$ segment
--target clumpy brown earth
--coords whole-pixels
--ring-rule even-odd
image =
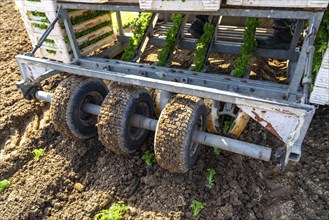
[[[55,131],[50,117],[49,104],[39,101],[24,100],[14,84],[21,79],[14,56],[31,50],[31,46],[18,13],[11,2],[5,0],[0,2],[0,180],[8,178],[11,182],[11,186],[0,194],[0,219],[92,219],[100,210],[105,209],[115,202],[122,200],[129,206],[129,210],[125,215],[125,219],[191,219],[192,211],[190,207],[191,201],[195,199],[205,203],[206,207],[199,215],[199,219],[325,219],[329,219],[329,177],[328,173],[329,161],[329,116],[328,107],[320,107],[316,114],[304,143],[302,159],[298,164],[291,164],[282,172],[273,164],[222,151],[221,156],[215,156],[211,148],[202,148],[201,156],[194,168],[185,174],[172,174],[154,165],[152,174],[147,175],[144,163],[141,159],[142,151],[130,157],[123,157],[108,153],[95,137],[86,141],[73,141],[63,139],[61,135]],[[254,123],[250,123],[241,137],[255,143],[269,143],[270,135]],[[210,191],[205,188],[208,168],[216,168],[215,185]],[[45,82],[43,87],[52,92],[63,76],[58,76]],[[36,148],[45,149],[45,155],[38,161],[34,160],[31,151]]]

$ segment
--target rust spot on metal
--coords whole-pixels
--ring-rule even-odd
[[[264,114],[267,112],[263,110],[263,111],[260,112]]]
[[[280,139],[280,140],[284,140],[282,138],[277,131],[273,128],[272,124],[262,118],[254,111],[251,112],[254,114],[255,118],[256,121],[260,123],[263,122],[268,123],[265,126],[265,128],[269,131],[274,135]]]

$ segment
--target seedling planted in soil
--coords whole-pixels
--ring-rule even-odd
[[[151,166],[155,161],[155,157],[154,153],[149,152],[151,151],[147,151],[143,154],[142,159],[143,160],[144,160],[147,166]]]
[[[208,174],[207,182],[207,186],[210,190],[212,188],[214,184],[214,179],[213,181],[214,176],[216,173],[215,169],[213,168],[209,168],[208,170],[207,168]]]
[[[40,157],[44,156],[44,149],[34,149],[32,152],[33,155],[35,160],[37,161],[41,158]]]
[[[146,165],[146,169],[148,174],[152,171],[152,166],[155,161],[155,157],[154,153],[149,152],[151,151],[146,151],[143,155],[141,159],[145,161]]]
[[[9,180],[5,179],[1,181],[0,182],[0,192],[2,192],[8,188],[9,188],[10,184],[11,184]]]
[[[205,203],[200,202],[196,200],[193,200],[191,206],[189,206],[193,208],[192,216],[194,217],[194,218],[198,216],[202,209],[205,208]]]
[[[213,148],[214,153],[217,157],[218,156],[221,154],[221,149],[219,148]]]
[[[124,213],[128,210],[128,206],[123,203],[125,202],[122,201],[117,202],[119,203],[115,203],[107,210],[102,210],[101,213],[97,214],[96,215],[94,219],[95,220],[119,220],[123,219],[123,217]]]

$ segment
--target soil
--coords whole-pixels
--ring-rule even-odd
[[[25,100],[14,84],[21,79],[15,59],[16,55],[31,51],[31,45],[19,15],[11,1],[0,1],[0,180],[7,179],[11,182],[10,187],[0,194],[0,219],[92,219],[99,211],[122,199],[129,207],[124,219],[192,219],[191,200],[203,201],[207,205],[200,213],[198,219],[329,219],[329,176],[328,172],[329,162],[329,107],[319,107],[303,144],[303,154],[299,163],[291,164],[283,171],[270,162],[264,162],[224,151],[219,156],[215,156],[211,148],[202,147],[200,157],[193,169],[184,174],[172,174],[154,164],[152,172],[146,172],[146,166],[141,157],[141,151],[129,157],[118,156],[107,151],[95,137],[84,141],[74,141],[65,139],[55,130],[50,117],[49,104],[41,101]],[[274,141],[271,135],[255,123],[250,123],[241,138],[256,143],[264,143],[272,146],[281,144]],[[44,81],[43,88],[47,91],[53,91],[66,74]],[[208,168],[215,168],[214,186],[210,190],[205,187]],[[36,162],[31,152],[35,148],[45,149],[45,155]]]

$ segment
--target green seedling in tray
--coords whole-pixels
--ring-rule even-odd
[[[74,34],[76,39],[77,39],[90,33],[95,32],[95,31],[107,26],[111,25],[111,21],[106,21],[101,23],[97,25],[96,25],[93,27],[87,29],[80,32],[77,32]],[[64,42],[67,43],[69,43],[69,39],[68,36],[65,36],[64,38]]]
[[[77,16],[71,19],[71,24],[73,25],[80,24],[88,20],[90,20],[102,15],[107,14],[111,15],[110,14],[110,12],[106,11],[94,11],[96,12],[85,14],[87,15],[83,15]]]
[[[196,200],[193,200],[191,206],[189,207],[193,208],[192,216],[194,217],[194,218],[198,216],[201,211],[201,210],[205,208],[205,203],[200,202]]]
[[[37,17],[41,17],[42,19],[40,20],[41,22],[50,23],[50,22],[45,13],[44,12],[34,11],[29,12],[34,16]]]
[[[257,18],[248,17],[246,21],[246,28],[244,34],[244,41],[240,49],[240,57],[235,60],[234,65],[233,76],[238,78],[242,78],[243,77],[245,72],[252,57],[252,53],[257,47],[257,42],[255,38],[255,33],[256,29],[259,24]]]
[[[34,149],[32,152],[33,155],[35,160],[38,161],[43,155],[44,157],[45,152],[44,154],[44,149]]]
[[[0,182],[0,192],[2,192],[8,188],[9,188],[11,183],[10,182],[9,180],[5,179],[1,181]]]
[[[148,27],[152,17],[152,13],[146,12],[142,12],[137,22],[135,30],[133,36],[130,38],[128,46],[125,50],[121,58],[124,61],[130,61],[134,58],[136,51],[138,48],[139,44],[143,37]]]
[[[173,26],[168,29],[166,33],[165,45],[159,53],[158,55],[158,59],[157,66],[165,66],[166,63],[170,55],[174,50],[174,49],[176,42],[176,38],[180,28],[180,26],[184,19],[184,16],[180,14],[172,14],[171,18],[173,23]]]
[[[47,44],[52,46],[56,46],[56,44],[54,40],[50,39],[46,39],[45,42]]]
[[[199,40],[196,46],[196,48],[194,52],[194,59],[193,64],[195,65],[192,69],[192,71],[200,71],[202,70],[204,66],[204,62],[206,55],[208,46],[210,43],[212,39],[215,28],[211,23],[207,22],[208,23],[205,23],[203,27],[204,33]]]
[[[44,30],[48,28],[48,25],[44,24],[34,23],[32,23],[32,27],[33,25],[36,29],[37,28],[41,30]]]
[[[79,49],[83,49],[93,44],[97,43],[97,42],[102,40],[111,35],[114,32],[108,32],[93,39],[88,41],[86,41],[79,46]]]
[[[128,209],[128,206],[123,203],[125,202],[121,201],[118,201],[120,202],[114,204],[107,210],[102,210],[101,213],[97,214],[96,215],[94,219],[95,220],[119,220],[123,219],[123,216]]]

